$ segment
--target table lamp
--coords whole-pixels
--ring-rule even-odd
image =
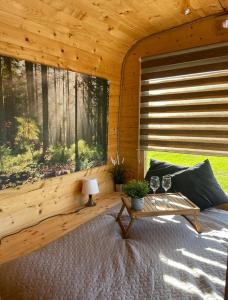
[[[89,198],[86,204],[85,205],[89,207],[95,206],[97,204],[93,201],[92,196],[93,195],[99,193],[99,189],[98,184],[96,179],[84,178],[86,179],[83,179],[82,193],[84,194],[88,194],[89,196]]]

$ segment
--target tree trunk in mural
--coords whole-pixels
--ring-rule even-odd
[[[58,122],[58,111],[57,104],[58,106],[57,101],[57,85],[56,74],[56,70],[54,67],[54,95],[55,111],[55,117],[54,121],[55,125],[55,145],[57,145],[57,138]]]
[[[66,95],[67,93],[66,106],[66,143],[67,147],[70,147],[70,137],[71,133],[70,130],[70,95],[69,78],[69,71],[67,71],[67,75],[66,82],[67,88]]]
[[[101,145],[103,141],[103,130],[102,125],[103,127],[102,110],[103,110],[102,108],[103,100],[101,96],[101,87],[102,87],[101,83],[102,83],[101,79],[97,78],[96,79],[96,91],[97,107],[98,105],[97,110],[98,119],[97,122],[97,145]]]
[[[62,142],[65,146],[66,142],[66,124],[65,109],[65,75],[63,71],[63,92],[62,97],[63,101],[63,105],[62,116],[63,114],[62,123]]]
[[[28,104],[28,115],[34,118],[35,114],[35,95],[34,80],[33,67],[33,63],[29,62],[25,62],[26,77],[27,85]]]
[[[88,135],[87,130],[87,118],[86,114],[85,99],[86,95],[85,90],[85,83],[83,79],[81,83],[82,93],[82,102],[83,102],[81,106],[82,107],[83,107],[82,113],[83,119],[84,117],[86,121],[84,122],[82,122],[81,128],[82,130],[81,129],[81,134],[84,138],[85,137]]]
[[[102,138],[101,145],[107,145],[107,131],[108,127],[107,120],[108,102],[104,100],[108,98],[108,83],[106,80],[102,80],[102,89],[103,87],[102,94],[102,103],[103,107],[102,112]],[[104,154],[104,158],[106,162],[107,159],[107,149],[105,149]]]
[[[6,82],[5,87],[5,102],[4,100],[5,106],[5,113],[6,135],[7,143],[11,146],[13,147],[14,143],[15,133],[15,100],[14,91],[13,80],[12,71],[11,58],[7,57],[4,57],[4,62],[6,70],[5,73],[5,78]]]
[[[78,129],[77,131],[78,125],[78,109],[77,111],[78,105],[78,78],[76,73],[75,76],[75,171],[79,171],[80,169],[80,161],[79,157],[78,142]]]
[[[34,116],[36,111],[36,117],[37,121],[39,117],[38,118],[39,104],[38,89],[37,73],[37,66],[35,63],[34,68],[34,73],[35,71],[34,80],[34,84],[33,82],[34,88],[34,108],[35,106],[34,112]]]
[[[43,106],[42,104],[43,112],[43,159],[48,149],[49,143],[49,126],[48,107],[48,87],[47,70],[47,66],[42,65],[41,67],[42,79],[42,92]]]
[[[62,124],[61,111],[62,113],[61,104],[61,94],[62,96],[61,89],[61,71],[62,70],[58,69],[56,82],[56,86],[58,93],[56,94],[57,96],[57,102],[56,100],[57,108],[57,141],[57,145],[60,145],[62,142]]]
[[[4,140],[4,110],[3,93],[2,76],[2,59],[0,56],[0,147],[3,144]]]
[[[86,76],[85,81],[86,79],[86,96],[85,100],[86,106],[87,124],[86,133],[86,139],[89,145],[92,145],[92,110],[92,105],[91,88],[91,78],[90,78]]]

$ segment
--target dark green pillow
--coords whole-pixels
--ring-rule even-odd
[[[176,192],[180,192],[188,198],[198,206],[202,210],[224,203],[228,203],[228,199],[226,195],[218,183],[213,173],[209,160],[208,159],[203,162],[193,167],[191,167],[185,170],[180,171],[176,173],[172,174],[172,183],[173,187]]]

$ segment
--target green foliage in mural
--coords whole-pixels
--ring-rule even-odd
[[[36,146],[39,142],[40,138],[40,131],[35,121],[31,119],[27,119],[22,117],[17,117],[16,119],[18,124],[17,127],[17,132],[15,138],[15,140],[16,148],[21,150],[23,152],[30,151],[32,156]]]
[[[48,178],[54,176],[58,176],[85,169],[105,164],[107,159],[107,130],[108,100],[109,88],[107,80],[95,77],[33,63],[8,57],[0,56],[0,189],[17,186],[28,182],[32,182],[42,178]]]

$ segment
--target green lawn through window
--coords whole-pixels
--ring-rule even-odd
[[[146,171],[149,167],[149,163],[151,158],[163,161],[166,161],[175,164],[185,166],[193,166],[198,163],[201,162],[207,158],[208,158],[210,162],[215,176],[217,180],[223,189],[224,191],[228,192],[228,157],[221,157],[209,156],[209,157],[198,155],[183,154],[177,153],[161,152],[157,152],[151,151],[145,153],[146,159]]]

